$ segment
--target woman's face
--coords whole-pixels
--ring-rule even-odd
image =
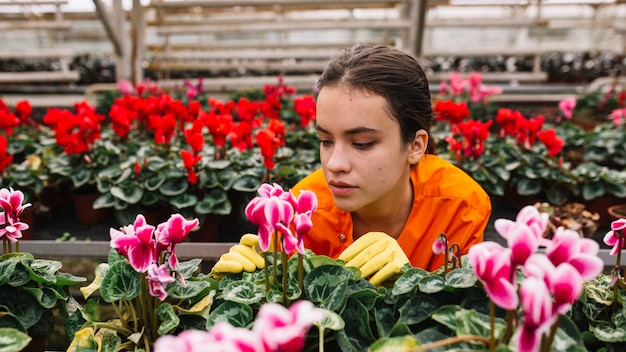
[[[411,192],[409,177],[411,164],[417,163],[425,151],[427,142],[426,132],[422,130],[416,133],[416,141],[406,144],[401,139],[399,123],[389,115],[386,98],[361,90],[357,90],[342,86],[328,86],[321,89],[317,99],[316,125],[320,138],[320,153],[323,170],[336,204],[342,210],[352,212],[361,210],[374,212],[392,208],[401,199],[406,199],[406,192]]]

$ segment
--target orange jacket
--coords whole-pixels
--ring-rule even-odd
[[[412,169],[411,175],[414,191],[414,203],[406,224],[399,237],[398,242],[413,265],[433,272],[443,265],[443,255],[435,255],[432,250],[433,243],[441,233],[446,233],[450,244],[458,243],[463,254],[467,253],[471,245],[483,241],[484,231],[491,213],[491,204],[488,195],[473,179],[460,169],[448,162],[436,156],[427,154],[423,156],[418,165]],[[320,168],[306,177],[293,187],[294,194],[298,195],[301,190],[312,190],[318,197],[318,208],[312,217],[313,229],[305,236],[304,245],[318,255],[325,255],[335,258],[354,241],[352,235],[353,225],[350,213],[343,211],[336,207],[322,171]]]

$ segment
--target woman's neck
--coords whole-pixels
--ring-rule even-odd
[[[387,203],[376,207],[370,207],[367,209],[361,209],[351,213],[353,224],[353,239],[355,240],[367,232],[376,231],[384,232],[392,237],[397,239],[400,235],[404,227],[411,212],[414,200],[412,183],[409,182],[406,190],[400,193],[401,195],[400,200],[394,200],[391,204]]]

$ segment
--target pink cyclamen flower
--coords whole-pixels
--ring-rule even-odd
[[[293,197],[294,202],[293,205],[295,212],[295,214],[292,221],[295,229],[296,234],[295,249],[301,254],[305,254],[304,241],[304,237],[311,229],[313,225],[311,218],[313,213],[316,211],[318,203],[317,197],[314,192],[307,190],[303,190],[297,198]]]
[[[150,293],[153,297],[158,297],[162,301],[167,297],[166,284],[176,281],[169,273],[165,264],[160,265],[160,266],[155,263],[149,265],[147,272],[147,278],[149,283],[149,287]]]
[[[517,347],[517,351],[524,352],[533,352],[539,350],[542,335],[546,332],[554,321],[556,316],[554,312],[552,298],[547,286],[543,280],[532,277],[524,279],[520,286],[520,293],[523,316],[523,323],[516,336]]]
[[[138,214],[133,226],[122,227],[122,232],[113,228],[110,229],[111,247],[117,250],[119,254],[125,256],[133,268],[139,272],[146,272],[151,263],[156,262],[157,256],[155,241],[153,237],[154,227],[147,224],[143,215]]]
[[[435,255],[439,255],[445,253],[447,245],[447,239],[445,234],[442,234],[437,237],[433,243],[432,248],[432,250]]]
[[[25,223],[19,221],[15,222],[10,217],[7,222],[5,219],[4,213],[0,213],[0,238],[4,238],[3,237],[12,242],[17,242],[22,236],[22,231],[28,230],[29,225]]]
[[[17,223],[24,209],[32,205],[29,203],[22,204],[24,200],[24,195],[22,191],[17,190],[13,190],[10,186],[9,188],[0,188],[0,207],[4,211],[3,217],[8,217],[11,221],[11,223]]]
[[[549,214],[539,211],[535,206],[529,205],[521,209],[518,213],[514,222],[508,219],[495,219],[494,226],[496,230],[503,238],[508,239],[508,234],[510,230],[516,223],[527,225],[534,235],[540,245],[545,245],[549,241],[543,237],[543,235],[547,228],[549,220]]]
[[[591,280],[601,273],[604,267],[604,263],[602,259],[597,256],[599,249],[599,244],[593,240],[588,238],[581,238],[579,234],[575,231],[559,227],[555,232],[552,240],[546,247],[545,254],[556,267],[563,263],[568,263],[578,270],[583,280]]]
[[[510,249],[504,248],[496,242],[482,242],[471,247],[468,253],[468,260],[476,276],[484,285],[486,291],[493,302],[497,305],[505,309],[511,310],[516,308],[518,304],[517,288],[515,282],[515,268],[511,266],[511,258],[512,254]]]
[[[626,229],[626,219],[619,219],[611,222],[611,230],[606,233],[602,241],[607,245],[612,247],[609,255],[616,255],[620,251],[626,247],[626,241],[624,238],[624,229]]]
[[[623,124],[626,120],[626,108],[621,108],[623,109],[616,109],[612,111],[609,115],[609,119],[611,119],[615,125],[619,125]]]
[[[534,231],[528,226],[522,223],[517,222],[513,224],[513,226],[509,227],[506,236],[507,240],[507,244],[511,251],[511,264],[514,269],[519,265],[523,265],[526,261],[539,247],[539,240],[536,236]]]
[[[199,219],[187,220],[180,214],[172,214],[166,223],[159,224],[155,232],[156,239],[160,247],[162,247],[170,252],[169,261],[170,267],[175,271],[179,263],[175,251],[176,244],[183,242],[188,235],[199,223]],[[159,255],[160,249],[157,253],[157,257]]]
[[[234,351],[249,352],[260,352],[264,351],[261,343],[257,335],[246,329],[233,327],[228,322],[219,322],[208,331],[195,330],[191,329],[183,331],[177,335],[165,335],[159,338],[155,341],[154,352],[168,352],[172,351],[183,352],[200,352],[204,351],[221,352],[230,352]]]
[[[558,107],[562,113],[564,117],[571,120],[573,117],[573,112],[577,102],[575,97],[568,97],[563,99],[559,102]]]
[[[314,307],[312,303],[308,301],[298,301],[290,306],[288,309],[281,305],[276,303],[265,303],[259,310],[257,318],[254,324],[253,331],[259,334],[266,351],[301,351],[303,348],[306,334],[311,325],[324,319],[326,314],[323,310]]]

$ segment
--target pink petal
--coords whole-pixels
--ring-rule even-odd
[[[621,218],[616,220],[611,223],[611,229],[615,231],[616,230],[621,230],[626,228],[626,219]]]

